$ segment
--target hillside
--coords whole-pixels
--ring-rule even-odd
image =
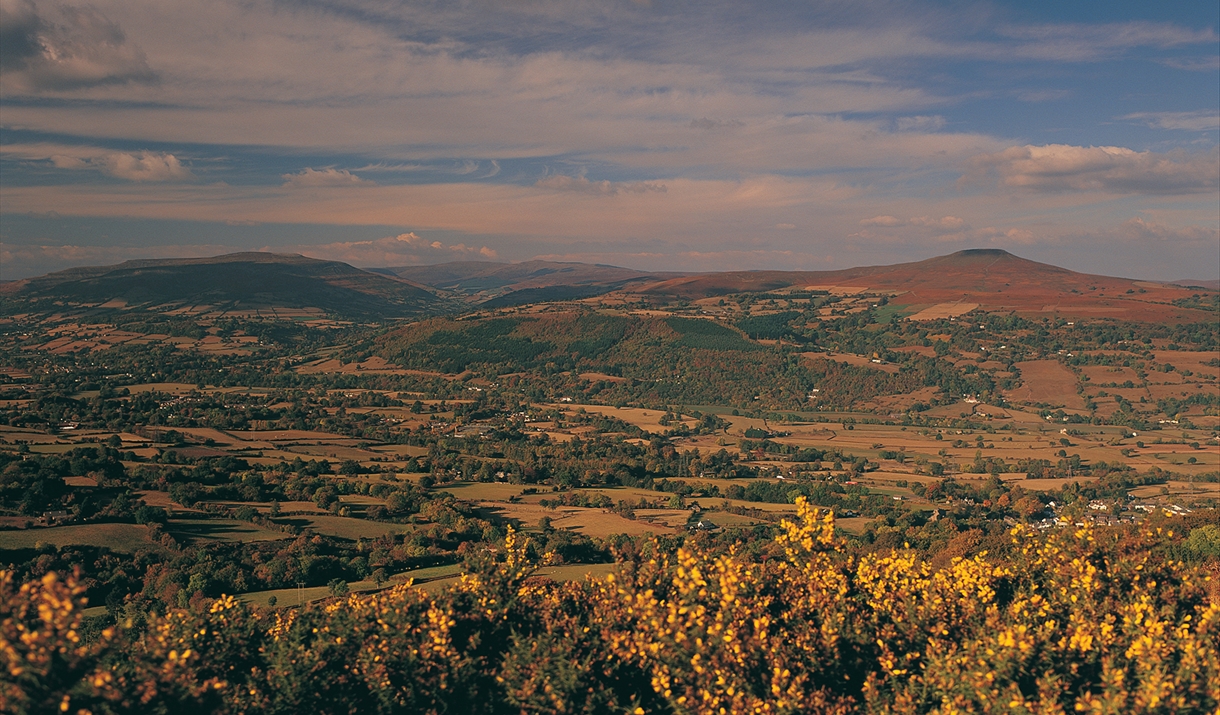
[[[510,300],[499,301],[496,305],[518,305],[536,301],[561,300],[598,295],[633,284],[669,279],[684,275],[679,273],[652,273],[607,265],[535,260],[512,264],[468,261],[422,266],[407,266],[372,269],[377,272],[436,288],[467,294],[477,301],[522,291],[527,292]]]
[[[341,262],[317,260],[301,256],[251,252],[196,259],[137,260],[111,266],[74,268],[19,282],[6,288],[9,294],[34,301],[55,301],[78,305],[98,305],[168,309],[195,307],[234,310],[255,310],[273,308],[308,309],[342,317],[361,318],[407,317],[435,311],[448,303],[432,291],[408,281],[367,272]]]
[[[568,311],[455,320],[439,318],[406,325],[379,338],[372,353],[403,368],[457,374],[468,371],[495,374],[571,372],[572,387],[602,402],[639,401],[659,403],[808,406],[810,390],[819,387],[819,404],[847,406],[857,401],[931,387],[949,393],[985,393],[996,389],[993,379],[981,373],[965,375],[918,355],[892,355],[895,360],[902,359],[905,368],[900,374],[828,360],[823,354],[793,355],[790,350],[750,340],[740,327],[711,320],[676,316],[611,315],[580,309]],[[794,334],[791,340],[808,340]]]
[[[1190,322],[1209,319],[1206,312],[1172,304],[1191,294],[1181,287],[1131,279],[1091,275],[1025,259],[999,249],[970,249],[917,262],[814,272],[756,271],[707,274],[670,279],[647,286],[640,292],[652,295],[695,299],[742,292],[772,291],[796,288],[831,289],[861,289],[893,293],[891,303],[915,307],[931,307],[943,304],[974,304],[988,312],[1012,312],[1020,314],[1057,314],[1073,317],[1107,317],[1153,322],[1167,320]]]

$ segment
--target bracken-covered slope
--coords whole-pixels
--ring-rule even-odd
[[[858,288],[895,293],[892,302],[914,306],[931,306],[947,303],[970,303],[990,312],[1047,313],[1086,317],[1109,317],[1141,321],[1182,320],[1207,320],[1207,313],[1172,303],[1190,294],[1179,287],[1131,279],[1085,274],[1021,258],[1001,249],[971,249],[918,262],[815,272],[760,271],[720,273],[681,277],[646,286],[641,292],[692,299],[732,293],[801,288]]]
[[[11,296],[36,301],[60,301],[71,304],[102,304],[112,301],[151,308],[179,306],[197,306],[314,308],[329,314],[355,318],[389,318],[414,316],[434,311],[446,304],[446,299],[425,288],[405,280],[367,272],[340,262],[318,260],[296,255],[251,252],[196,259],[136,260],[113,266],[74,268],[19,282],[7,288]]]

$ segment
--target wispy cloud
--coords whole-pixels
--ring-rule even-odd
[[[1145,112],[1128,114],[1120,118],[1127,120],[1136,120],[1155,128],[1175,130],[1204,131],[1220,129],[1220,113],[1215,110],[1204,110],[1189,112]]]
[[[1024,102],[1037,103],[1062,100],[1072,96],[1072,91],[1064,89],[1043,89],[1041,90],[1025,90],[1019,91],[1016,95],[1019,100]]]
[[[940,218],[925,216],[914,217],[904,220],[888,215],[882,215],[860,221],[860,225],[865,226],[893,227],[904,226],[911,226],[954,231],[962,229],[965,225],[964,219],[953,216],[944,216]]]
[[[735,129],[745,126],[745,123],[740,120],[733,119],[729,120],[717,120],[704,117],[690,121],[689,127],[693,129],[706,130],[729,129]]]
[[[1207,57],[1180,57],[1166,58],[1158,60],[1159,63],[1165,66],[1180,70],[1202,72],[1220,70],[1220,55]]]
[[[918,116],[898,117],[895,121],[895,128],[899,131],[907,132],[911,131],[926,132],[941,130],[947,122],[943,116],[935,115],[931,116]]]
[[[536,187],[554,191],[569,192],[606,196],[611,196],[621,193],[646,193],[651,192],[664,193],[668,190],[664,184],[653,182],[612,182],[607,180],[597,181],[592,181],[582,176],[553,175],[536,181]]]
[[[1170,48],[1217,43],[1218,37],[1213,29],[1193,29],[1174,24],[1136,21],[1123,23],[1089,24],[1072,23],[1036,25],[1012,25],[1001,29],[1001,34],[1020,42],[1009,51],[1021,56],[1045,60],[1070,61],[1096,61],[1141,47]]]
[[[1138,217],[1134,217],[1122,223],[1116,233],[1124,238],[1134,241],[1183,242],[1207,244],[1215,246],[1220,239],[1220,230],[1214,227],[1190,226],[1174,228]],[[1212,266],[1213,270],[1217,267]]]

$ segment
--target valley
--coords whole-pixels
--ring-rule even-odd
[[[397,308],[374,322],[308,281],[328,286],[353,271],[296,259],[232,256],[204,269],[230,270],[234,262],[288,267],[299,277],[287,300],[168,282],[162,272],[193,264],[148,262],[31,280],[5,297],[0,456],[6,463],[0,552],[14,565],[51,561],[91,569],[95,559],[114,560],[116,572],[96,576],[94,613],[189,603],[224,593],[266,594],[296,587],[313,598],[391,584],[433,567],[450,569],[437,582],[455,579],[470,551],[512,527],[536,535],[573,578],[603,568],[618,541],[649,537],[746,538],[792,515],[798,495],[837,513],[842,531],[870,550],[913,541],[933,553],[965,532],[979,543],[1021,521],[1052,529],[1061,519],[1119,523],[1211,512],[1220,500],[1220,373],[1214,292],[1085,276],[990,252],[966,252],[918,264],[817,274],[712,274],[670,277],[578,264],[477,264],[386,270],[413,282],[394,289],[431,297],[423,316],[401,318]],[[519,304],[505,297],[580,288],[591,294]],[[371,286],[396,279],[366,273],[343,284]]]

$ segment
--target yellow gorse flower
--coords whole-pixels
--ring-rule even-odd
[[[1220,609],[1207,573],[1157,556],[1151,546],[1169,537],[1151,532],[1130,536],[1083,527],[1046,535],[1015,528],[1010,556],[982,553],[935,568],[912,549],[855,556],[835,530],[833,515],[801,501],[795,519],[781,523],[772,550],[706,549],[691,543],[668,550],[659,541],[611,575],[562,584],[535,578],[528,539],[511,530],[498,553],[447,588],[429,593],[408,584],[298,609],[260,612],[227,595],[198,610],[175,610],[151,621],[145,633],[128,636],[112,628],[93,641],[82,637],[83,590],[77,581],[52,575],[17,587],[10,574],[0,575],[3,620],[0,624],[0,711],[36,712],[41,705],[72,710],[182,704],[231,712],[285,711],[318,703],[345,711],[476,711],[744,713],[1217,712],[1220,681]]]

